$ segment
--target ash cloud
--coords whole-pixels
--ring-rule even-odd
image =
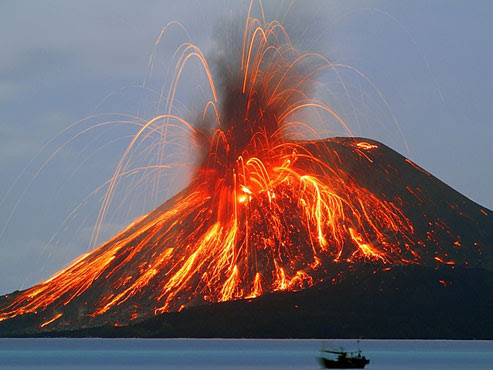
[[[218,127],[215,116],[210,115],[204,120],[200,118],[195,120],[195,126],[198,130],[196,138],[201,158],[205,158],[212,143],[215,130],[219,128],[225,133],[233,159],[242,154],[258,135],[270,138],[279,133],[287,134],[280,128],[284,124],[278,120],[288,108],[305,99],[307,101],[313,97],[316,91],[316,81],[321,73],[323,61],[319,58],[309,57],[292,64],[302,53],[309,52],[323,55],[316,37],[325,34],[322,18],[316,16],[320,2],[303,2],[302,4],[279,1],[265,4],[265,9],[253,8],[250,16],[258,19],[264,26],[271,21],[279,22],[275,37],[271,35],[268,45],[275,48],[264,50],[265,54],[259,59],[253,60],[262,36],[259,32],[253,43],[253,51],[248,68],[258,61],[259,75],[252,76],[252,72],[248,70],[246,91],[244,91],[244,68],[242,71],[242,57],[245,66],[248,59],[247,55],[255,26],[244,35],[248,8],[243,9],[237,14],[228,16],[216,25],[214,32],[214,45],[207,57],[213,74],[218,94],[220,123],[221,127]],[[282,103],[271,98],[280,91],[298,90],[298,93],[288,93]],[[303,112],[297,112],[298,116],[303,116]]]

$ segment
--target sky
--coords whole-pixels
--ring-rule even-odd
[[[90,239],[105,190],[89,195],[111,176],[135,128],[122,125],[106,126],[78,135],[87,128],[115,117],[104,113],[128,114],[149,119],[159,111],[155,92],[166,84],[176,47],[187,38],[177,26],[169,29],[155,50],[151,76],[148,65],[155,43],[164,25],[177,20],[187,29],[192,41],[209,56],[213,56],[217,23],[232,13],[243,19],[248,2],[220,0],[210,1],[148,1],[143,3],[116,0],[73,2],[47,0],[42,2],[5,0],[0,3],[0,207],[0,294],[27,287],[48,277],[90,248]],[[299,45],[324,54],[335,64],[349,66],[362,74],[341,67],[341,75],[350,92],[349,98],[335,85],[333,101],[329,102],[346,120],[356,135],[379,140],[409,158],[464,195],[492,210],[493,158],[491,111],[493,84],[490,68],[493,52],[493,26],[490,21],[493,3],[484,0],[472,2],[443,0],[355,1],[297,1],[289,14],[293,39],[307,37]],[[139,182],[129,182],[130,188],[120,190],[103,225],[99,243],[122,229],[135,218],[163,202],[187,184],[187,166],[168,172],[157,190]],[[186,71],[178,95],[184,114],[195,111],[197,97],[205,94],[203,77],[192,64]],[[337,83],[331,75],[321,76],[326,84]],[[86,118],[81,124],[71,125]]]

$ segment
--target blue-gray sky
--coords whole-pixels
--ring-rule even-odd
[[[233,8],[236,13],[242,6],[233,1],[153,1],[145,2],[108,0],[76,2],[58,1],[1,1],[0,8],[0,231],[0,293],[25,288],[51,275],[87,249],[88,241],[101,199],[100,195],[93,197],[80,208],[76,216],[63,223],[72,210],[95,188],[106,181],[114,169],[127,141],[111,142],[112,131],[96,131],[73,140],[32,179],[54,150],[77,131],[72,131],[43,147],[53,137],[74,122],[97,113],[110,112],[152,116],[152,103],[147,103],[146,93],[133,87],[143,82],[154,43],[163,26],[176,19],[188,29],[193,41],[206,52],[210,50],[216,22]],[[293,11],[305,13],[315,12],[315,25],[309,35],[317,41],[314,45],[334,62],[358,68],[377,87],[386,101],[361,77],[347,71],[341,73],[351,92],[351,102],[341,96],[334,103],[356,134],[380,140],[402,153],[466,196],[489,209],[493,208],[492,186],[493,138],[492,114],[493,80],[490,68],[493,55],[493,26],[490,21],[493,5],[490,1],[394,1],[388,0],[344,1],[316,1],[305,11],[298,6]],[[103,227],[103,238],[117,231],[133,218],[157,205],[182,187],[184,182],[171,178],[153,201],[127,203],[140,205],[110,216]],[[161,42],[153,77],[157,84],[183,34],[175,29]],[[189,70],[180,97],[186,107],[197,93],[196,76]],[[129,130],[114,132],[119,137],[130,134]],[[96,152],[102,141],[111,144]],[[303,25],[297,25],[292,32],[301,32]],[[399,121],[400,130],[394,125],[393,116]],[[302,21],[311,15],[303,14]]]

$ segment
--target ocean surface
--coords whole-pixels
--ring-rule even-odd
[[[317,358],[322,346],[333,349],[356,350],[359,346],[365,355],[372,362],[365,368],[370,369],[493,369],[493,341],[401,340],[361,340],[358,345],[356,340],[273,340],[197,339],[91,339],[0,339],[0,369],[316,369],[320,368]]]

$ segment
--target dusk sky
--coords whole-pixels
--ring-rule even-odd
[[[76,136],[85,129],[109,119],[100,113],[129,114],[149,119],[159,112],[154,92],[162,87],[176,47],[186,40],[185,34],[176,27],[167,32],[156,50],[152,77],[142,89],[154,44],[163,27],[171,21],[179,21],[187,30],[192,40],[208,57],[214,55],[213,40],[217,23],[231,12],[243,22],[248,2],[225,1],[152,1],[144,2],[108,0],[76,2],[58,1],[1,1],[0,6],[0,179],[0,293],[26,288],[53,274],[89,248],[89,241],[105,189],[87,197],[109,179],[137,128],[104,127]],[[310,38],[301,44],[323,54],[333,63],[352,67],[368,78],[346,68],[340,69],[351,96],[334,94],[334,101],[326,102],[342,115],[355,135],[379,140],[409,158],[458,191],[486,208],[493,209],[493,144],[492,106],[493,98],[493,80],[490,68],[493,52],[492,2],[488,1],[411,0],[407,1],[300,1],[290,11],[288,30],[296,41],[300,33]],[[120,191],[103,225],[99,243],[113,235],[138,216],[156,207],[185,186],[191,168],[181,166],[165,176],[158,190],[149,197],[146,190],[153,187],[137,181],[131,189]],[[178,95],[183,112],[197,112],[196,96],[207,93],[202,77],[190,67],[185,73]],[[88,121],[65,131],[71,124],[88,117]],[[320,76],[328,85],[334,80],[330,76]],[[333,135],[343,135],[344,131],[332,130]]]

